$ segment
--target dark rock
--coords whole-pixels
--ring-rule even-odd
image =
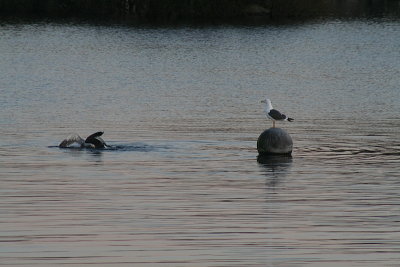
[[[280,128],[269,128],[262,133],[259,137],[257,143],[257,149],[260,155],[291,155],[293,146],[293,142],[291,136],[284,130]]]

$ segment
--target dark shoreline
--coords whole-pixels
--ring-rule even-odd
[[[328,18],[380,18],[384,17],[395,18],[400,18],[400,0],[387,0],[383,1],[369,0],[358,0],[354,1],[342,0],[300,0],[296,1],[288,0],[0,0],[0,22],[33,20],[52,21],[73,20],[77,21],[104,22],[132,24],[153,24],[157,25],[170,24],[208,24],[212,25],[227,24],[269,24],[304,21]]]

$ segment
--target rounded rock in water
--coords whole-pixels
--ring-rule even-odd
[[[271,128],[264,131],[259,137],[257,143],[257,149],[260,155],[291,155],[293,146],[293,142],[291,136],[284,130],[280,128]]]

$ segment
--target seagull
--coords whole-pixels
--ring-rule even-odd
[[[267,99],[260,101],[263,103],[265,103],[265,107],[264,110],[266,114],[267,118],[268,118],[273,121],[273,128],[275,128],[275,121],[287,121],[292,122],[294,119],[288,117],[284,114],[277,110],[273,108],[271,103],[270,99],[266,98]]]
[[[105,132],[96,132],[85,139],[85,140],[77,134],[73,134],[69,136],[60,143],[59,147],[62,148],[69,148],[71,144],[77,143],[82,148],[96,148],[96,149],[109,147],[101,137],[100,136]]]

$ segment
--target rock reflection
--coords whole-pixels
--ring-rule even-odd
[[[257,161],[262,168],[264,173],[267,178],[266,185],[271,188],[275,188],[288,173],[292,163],[292,156],[270,155],[260,155],[257,157]]]

